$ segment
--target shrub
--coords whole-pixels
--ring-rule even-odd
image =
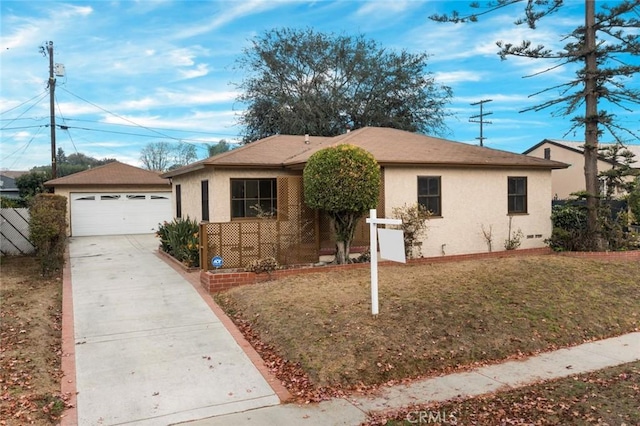
[[[160,240],[160,249],[169,254],[184,264],[188,267],[199,267],[199,226],[197,222],[188,218],[176,218],[171,222],[165,222],[159,225],[156,235]]]
[[[551,218],[553,230],[550,238],[545,242],[555,251],[583,251],[588,249],[592,244],[587,231],[587,213],[586,206],[575,203],[569,202],[565,204],[553,206]]]
[[[158,225],[158,230],[155,235],[160,239],[160,250],[168,254],[171,254],[171,250],[169,242],[169,229],[171,225],[166,221],[162,222],[164,223]]]
[[[253,272],[258,273],[266,272],[269,274],[277,269],[278,265],[277,260],[273,257],[268,257],[264,258],[258,259],[252,261],[246,266],[245,270],[249,272]]]
[[[392,209],[392,214],[394,218],[402,219],[402,224],[398,226],[403,230],[403,234],[405,254],[407,258],[421,257],[420,239],[428,229],[427,221],[431,216],[431,212],[423,205],[417,203],[412,205],[405,204],[401,207],[396,207]]]
[[[628,206],[631,213],[631,222],[640,225],[640,177],[637,177],[634,182],[628,195],[627,202],[628,200]]]
[[[60,268],[64,265],[64,254],[67,235],[66,222],[66,210],[67,202],[66,198],[58,195],[48,194],[37,194],[31,201],[29,226],[30,238],[36,250],[36,256],[41,264],[42,275],[48,275]]]
[[[522,230],[520,228],[515,232],[509,232],[509,238],[505,239],[504,246],[505,250],[515,250],[520,247],[524,235]]]
[[[0,207],[3,208],[22,208],[26,206],[26,203],[21,199],[16,199],[5,197],[0,196]]]
[[[358,220],[371,209],[377,207],[381,183],[381,174],[379,165],[373,156],[364,149],[346,144],[343,144],[323,149],[311,155],[303,171],[304,200],[307,206],[327,212],[332,221],[336,237],[336,263],[348,263],[350,246]]]
[[[520,227],[516,232],[512,232],[512,226],[513,216],[509,216],[508,233],[508,238],[504,242],[504,246],[505,250],[515,250],[520,247],[524,235]]]
[[[585,204],[577,200],[571,200],[565,204],[553,206],[551,219],[553,227],[552,235],[546,242],[554,251],[589,251],[593,246],[595,236],[587,232],[587,213]],[[633,233],[628,230],[629,214],[623,209],[616,212],[611,206],[609,202],[602,202],[598,208],[598,219],[602,237],[606,245],[606,250],[625,250],[637,248],[637,241]]]

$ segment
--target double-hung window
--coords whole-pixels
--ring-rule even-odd
[[[275,216],[277,211],[277,202],[276,179],[231,179],[231,214],[232,218],[248,218],[262,216]]]
[[[418,203],[420,204],[430,211],[433,216],[442,216],[441,203],[441,176],[418,176]]]
[[[527,213],[527,177],[508,177],[508,214],[523,214]]]

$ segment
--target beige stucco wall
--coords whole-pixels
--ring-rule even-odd
[[[507,213],[507,176],[526,176],[528,184],[528,214],[514,215],[512,219],[512,233],[522,229],[524,236],[520,248],[532,248],[545,247],[544,241],[551,233],[551,171],[525,170],[441,168],[422,168],[386,167],[385,172],[385,215],[390,218],[393,207],[417,202],[417,176],[441,176],[442,194],[442,217],[430,219],[427,235],[423,240],[422,256],[433,256],[488,252],[488,245],[481,229],[492,230],[492,251],[504,251],[504,242],[508,237],[509,217]],[[182,216],[201,221],[201,203],[200,184],[203,179],[209,179],[210,222],[230,222],[230,178],[271,178],[299,173],[281,170],[274,170],[208,169],[173,178],[175,216],[175,185],[180,183],[182,195]]]
[[[569,198],[572,193],[585,190],[584,163],[584,154],[577,152],[551,144],[545,143],[526,155],[543,158],[545,148],[550,148],[550,159],[570,164],[570,168],[565,169],[552,170],[552,193],[553,197],[561,200]],[[611,164],[604,161],[598,160],[598,172],[612,168]]]
[[[100,193],[123,192],[170,192],[171,188],[165,185],[157,186],[129,186],[103,186],[74,186],[54,187],[54,194],[66,197],[67,201],[67,211],[66,215],[67,227],[67,235],[71,235],[71,218],[70,193]]]
[[[507,213],[507,176],[527,176],[528,214],[512,216],[512,232],[521,229],[524,234],[520,248],[536,248],[545,246],[543,241],[551,235],[551,171],[440,168],[398,168],[386,167],[385,172],[385,210],[388,217],[392,216],[392,209],[408,202],[417,203],[417,176],[441,176],[441,189],[442,217],[429,219],[427,235],[423,240],[422,256],[434,256],[488,252],[488,247],[482,231],[483,225],[486,230],[492,229],[492,251],[504,251],[504,243],[508,236],[509,217]]]
[[[181,184],[182,212],[182,218],[188,217],[199,222],[201,218],[201,181],[209,179],[209,222],[227,222],[231,220],[231,205],[230,180],[236,178],[275,178],[286,175],[301,174],[289,171],[279,170],[214,169],[210,168],[198,171],[185,176],[177,176],[172,179],[173,185],[173,214],[176,215],[176,202],[175,185]]]

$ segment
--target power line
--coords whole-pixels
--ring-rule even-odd
[[[240,134],[234,134],[215,132],[208,132],[192,130],[183,129],[165,128],[161,128],[161,130],[169,131],[176,132],[180,132],[198,134],[212,135],[219,136],[240,137]],[[67,121],[77,121],[95,123],[106,125],[120,126],[129,127],[141,127],[137,125],[118,123],[107,123],[99,121],[82,119],[72,118],[67,118]],[[159,128],[148,127],[151,129],[156,129],[160,130]]]
[[[42,98],[44,98],[48,92],[46,90],[41,93],[42,94],[37,95],[30,99],[14,107],[2,112],[0,112],[0,115],[5,114],[18,108],[27,103],[40,96],[42,96]],[[40,99],[36,104],[39,103]]]
[[[138,134],[140,133],[125,132],[110,130],[98,129],[83,127],[75,126],[71,126],[56,124],[56,126],[62,130],[75,129],[101,133],[116,134],[148,138],[158,138],[158,135]],[[37,128],[46,128],[50,126],[49,124],[41,124],[43,125],[24,126],[5,128],[2,130],[19,130]],[[175,140],[193,145],[200,148],[200,143],[204,143],[206,142],[197,139],[181,138],[180,139],[172,138]],[[196,143],[189,143],[191,142],[198,142]]]
[[[103,111],[109,114],[126,121],[136,126],[147,130],[167,138],[175,140],[180,141],[180,139],[167,135],[163,133],[147,127],[139,124],[131,120],[121,116],[108,110],[93,103],[73,93],[66,89],[61,87],[65,91],[75,97]]]
[[[107,113],[130,123],[135,127],[138,127],[144,129],[168,139],[174,140],[180,143],[185,143],[193,146],[197,148],[207,149],[199,145],[187,141],[198,142],[202,142],[194,139],[186,139],[174,137],[167,134],[146,126],[144,126],[118,114],[108,110],[69,91],[68,89],[61,87],[61,89],[75,97]],[[106,133],[125,134],[143,137],[152,137],[150,136],[134,134],[129,134],[125,132],[105,131],[101,131]],[[81,128],[77,128],[90,131],[93,129]]]
[[[49,124],[44,124],[40,125],[27,126],[13,127],[4,127],[0,129],[1,130],[18,130],[34,128],[49,127]]]
[[[66,128],[62,130],[75,129],[103,133],[118,134],[132,136],[151,138],[158,138],[158,136],[156,135],[141,134],[137,133],[125,132],[111,130],[97,129],[88,128],[84,127],[72,126],[63,126]],[[197,142],[202,142],[195,139],[170,138],[181,142],[189,143],[186,141]],[[190,144],[198,147],[197,144],[188,143]]]
[[[42,128],[40,128],[32,137],[24,147],[25,148],[18,148],[17,150],[10,154],[6,157],[4,158],[8,159],[22,149],[22,153],[23,151],[24,153],[31,143],[40,132]],[[13,167],[20,158],[20,156],[18,156],[12,164],[10,168],[11,170]]]
[[[0,118],[0,121],[13,121],[24,120],[41,121],[49,117],[39,116],[37,117],[19,117],[8,119],[10,118],[4,119]]]
[[[66,132],[69,138],[76,153],[77,154],[79,153],[69,130],[69,127],[65,125],[66,126],[59,126],[61,130],[65,130],[68,132]],[[56,105],[58,106],[58,110],[63,122],[66,123],[66,121],[63,115],[59,105],[57,97],[56,98]]]
[[[7,128],[6,126],[8,126],[16,120],[21,117],[39,103],[46,97],[47,93],[45,92],[42,96],[37,102],[32,105],[21,114],[13,120],[9,122],[5,127],[0,128],[0,130],[6,130]],[[24,103],[20,105],[23,105],[27,102]]]

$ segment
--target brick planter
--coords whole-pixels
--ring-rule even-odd
[[[201,268],[197,267],[189,267],[184,264],[174,257],[160,249],[158,249],[157,252],[159,256],[163,258],[167,261],[175,265],[176,265],[184,271],[187,272],[195,272],[199,270]]]
[[[200,271],[200,284],[210,293],[215,293],[239,286],[280,279],[289,276],[311,273],[316,273],[355,269],[370,268],[370,263],[352,263],[354,264],[336,265],[331,264],[322,266],[306,265],[293,266],[286,269],[277,270],[271,273],[262,273],[258,274],[241,270],[234,270]],[[555,255],[615,261],[615,260],[628,261],[640,261],[640,250],[613,252],[565,252],[555,253],[549,248],[538,248],[534,249],[527,249],[486,253],[481,253],[412,259],[408,260],[406,264],[422,264],[496,258],[540,255]],[[394,262],[382,261],[378,265],[401,265]]]

